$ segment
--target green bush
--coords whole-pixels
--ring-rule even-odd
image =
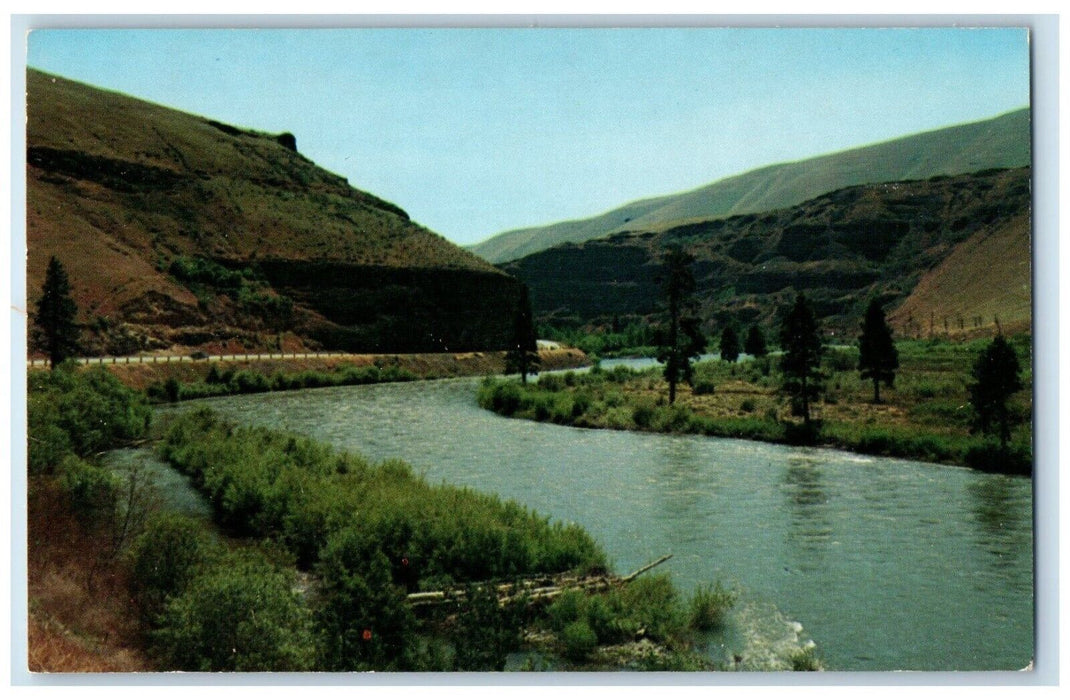
[[[833,371],[842,372],[852,371],[858,368],[859,356],[859,352],[857,348],[828,348],[825,352],[822,358],[822,364]]]
[[[421,579],[449,577],[457,581],[473,581],[604,565],[604,555],[581,527],[551,522],[515,504],[458,487],[428,485],[405,464],[394,460],[373,466],[358,457],[340,454],[307,439],[258,428],[236,427],[218,420],[211,412],[199,409],[174,420],[160,446],[160,454],[187,475],[212,503],[219,522],[236,533],[281,541],[303,566],[310,566],[332,534],[359,521],[366,562],[378,551],[387,555],[395,581],[409,588]],[[349,548],[356,548],[360,537],[352,533]],[[409,561],[405,569],[398,568],[402,559]]]
[[[141,395],[125,387],[112,375],[102,368],[82,370],[72,363],[66,363],[49,372],[31,371],[28,377],[28,410],[29,468],[32,473],[46,473],[57,467],[62,456],[69,452],[81,457],[87,457],[120,445],[124,442],[144,436],[151,420],[151,411]]]
[[[647,636],[657,641],[668,642],[679,636],[686,627],[686,613],[681,606],[678,594],[667,574],[640,577],[621,589],[619,593],[622,607],[629,610],[641,624]]]
[[[1009,444],[1005,450],[996,439],[988,438],[983,441],[972,445],[968,448],[965,458],[967,465],[982,471],[1010,474],[1028,475],[1032,474],[1033,462],[1031,450],[1028,444]]]
[[[712,380],[706,379],[701,379],[695,381],[692,385],[692,393],[695,395],[706,395],[714,393],[716,388],[715,384]]]
[[[637,427],[642,428],[649,428],[652,424],[654,420],[656,411],[655,407],[649,403],[645,402],[634,406],[632,413],[632,419]]]
[[[598,637],[585,620],[578,620],[567,625],[561,632],[561,640],[563,647],[563,654],[568,660],[578,663],[585,661],[598,645]]]
[[[819,671],[822,669],[820,661],[817,656],[815,647],[811,646],[800,650],[794,653],[790,659],[792,671]]]
[[[143,623],[152,623],[162,611],[167,600],[184,592],[195,577],[215,563],[222,553],[221,547],[201,524],[189,518],[174,514],[161,514],[148,524],[145,531],[134,543],[129,553],[132,574],[131,589],[138,604]]]
[[[268,671],[281,672],[310,670],[315,662],[315,648],[309,613],[294,590],[290,575],[277,570],[260,555],[247,551],[229,555],[226,560],[193,578],[182,593],[167,600],[156,627],[151,634],[152,646],[163,667],[187,671]]]
[[[457,614],[457,620],[451,631],[450,638],[455,651],[454,668],[460,671],[504,671],[508,654],[519,646],[526,602],[522,599],[501,606],[492,587],[471,585],[466,588],[466,603]]]
[[[30,474],[40,474],[54,471],[66,455],[73,454],[71,439],[67,430],[61,426],[62,417],[53,393],[31,393],[28,397],[28,468]]]
[[[723,628],[729,610],[734,606],[737,597],[736,593],[723,587],[719,581],[713,586],[700,586],[693,594],[689,603],[689,616],[688,625],[693,629],[703,631]]]
[[[316,614],[317,628],[322,637],[320,669],[332,671],[380,670],[412,670],[416,660],[417,644],[415,618],[406,603],[404,590],[393,582],[388,558],[380,551],[369,552],[366,537],[359,527],[349,527],[332,535],[325,546],[317,571],[321,581],[320,603]]]
[[[542,373],[539,378],[537,384],[539,388],[548,391],[561,391],[565,386],[564,378],[558,374]]]
[[[60,466],[63,486],[73,510],[82,517],[94,517],[110,511],[115,507],[121,486],[119,478],[107,469],[89,463],[69,454],[63,460]]]
[[[487,379],[481,386],[478,398],[480,405],[489,408],[495,412],[505,416],[512,416],[521,406],[521,389],[519,385],[513,382],[498,382],[492,379]]]

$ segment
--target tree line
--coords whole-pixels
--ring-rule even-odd
[[[695,258],[678,247],[664,255],[660,279],[666,319],[657,336],[659,341],[657,359],[664,364],[663,374],[668,385],[668,404],[674,404],[679,382],[690,383],[693,374],[692,365],[706,348],[708,342],[701,331],[694,292],[695,283],[691,268]],[[804,293],[798,292],[794,304],[780,317],[777,336],[782,353],[779,363],[781,378],[780,388],[790,398],[793,415],[802,418],[804,435],[815,435],[811,408],[823,391],[821,363],[825,348],[814,311]],[[1015,352],[1000,332],[975,360],[968,389],[977,429],[984,434],[996,434],[1005,452],[1010,440],[1012,417],[1007,403],[1013,394],[1023,388],[1020,365]],[[860,325],[858,370],[862,379],[873,382],[873,403],[881,404],[880,385],[892,388],[899,365],[898,352],[880,300],[874,297],[869,303]],[[741,346],[739,335],[730,323],[721,332],[719,346],[721,361],[736,362],[742,351],[757,358],[764,358],[768,353],[765,336],[757,324],[750,327]]]

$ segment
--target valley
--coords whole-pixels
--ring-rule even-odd
[[[416,221],[403,206],[356,187],[303,155],[301,134],[261,131],[174,109],[30,68],[27,73],[26,220],[28,665],[33,672],[264,671],[1013,671],[1035,657],[1033,527],[1033,352],[1030,109],[742,173],[684,193],[635,201],[596,217],[512,231],[464,248]],[[619,575],[652,560],[665,566],[632,582]],[[468,207],[500,206],[473,186]],[[599,582],[596,591],[556,585],[572,580]],[[444,605],[419,609],[410,601],[442,598]]]

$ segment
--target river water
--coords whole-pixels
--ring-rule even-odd
[[[718,580],[739,590],[741,597],[726,635],[715,640],[713,653],[739,655],[750,668],[775,668],[790,652],[812,639],[827,670],[1014,670],[1026,667],[1033,655],[1033,535],[1031,481],[952,467],[747,441],[579,429],[504,418],[479,408],[474,397],[479,380],[459,379],[228,397],[198,401],[235,420],[304,434],[374,459],[403,458],[430,482],[459,484],[513,499],[555,519],[579,522],[604,546],[616,571],[624,573],[667,553],[675,555],[663,567],[683,591]],[[192,408],[187,403],[161,412]]]

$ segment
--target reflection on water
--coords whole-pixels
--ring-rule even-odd
[[[821,567],[832,535],[832,526],[829,517],[829,495],[827,486],[823,483],[820,460],[810,455],[800,455],[788,457],[785,471],[784,484],[791,516],[786,534],[786,540],[794,555],[795,566],[804,571],[811,571]]]
[[[1031,538],[1023,537],[1023,517],[1029,513],[1029,503],[1015,479],[1004,475],[985,475],[968,485],[967,490],[971,498],[971,508],[976,527],[974,540],[981,549],[991,555],[991,566],[996,569],[1016,566],[1020,557],[1032,557]]]
[[[433,483],[444,481],[509,497],[554,519],[579,522],[604,546],[615,569],[628,572],[666,553],[675,555],[662,567],[684,591],[718,580],[742,591],[735,627],[741,649],[784,649],[780,642],[812,638],[828,670],[962,670],[1023,668],[1033,656],[1031,481],[991,476],[964,469],[743,441],[574,429],[500,417],[478,408],[474,396],[479,380],[449,380],[230,397],[202,401],[234,419],[303,433],[375,459],[402,458]],[[794,640],[796,624],[805,626],[805,634]]]

